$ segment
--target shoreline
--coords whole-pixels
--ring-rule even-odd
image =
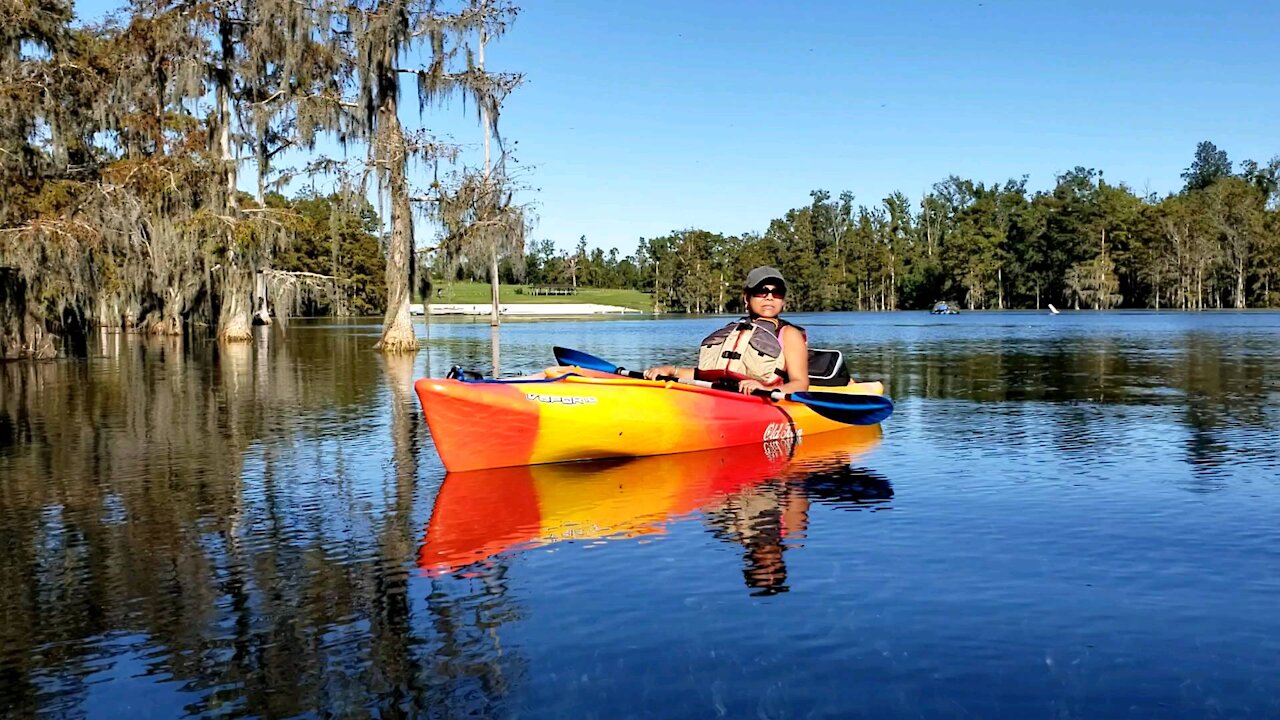
[[[499,303],[499,312],[500,316],[541,317],[600,315],[623,315],[627,314],[642,315],[642,311],[628,307],[590,303]],[[467,316],[483,316],[491,314],[492,303],[475,304],[461,303],[432,303],[425,306],[432,316],[460,315]],[[410,307],[410,315],[419,316],[424,315],[424,304],[414,302]]]
[[[1084,309],[1060,309],[1056,314],[1046,308],[983,309],[965,310],[953,315],[936,315],[925,309],[797,311],[796,315],[833,314],[858,314],[881,315],[891,314],[907,316],[956,317],[963,315],[994,315],[998,314],[1039,315],[1062,317],[1072,315],[1173,314],[1195,315],[1220,313],[1227,314],[1263,314],[1280,312],[1280,307],[1240,308],[1209,308],[1197,310],[1174,308],[1113,308],[1104,310]],[[592,303],[500,303],[500,316],[525,318],[587,316],[639,316],[648,315],[678,317],[717,317],[735,315],[735,313],[661,313],[655,314],[630,307]],[[433,303],[428,306],[432,316],[486,316],[490,314],[490,303]],[[410,314],[415,317],[424,316],[424,303],[410,303]]]

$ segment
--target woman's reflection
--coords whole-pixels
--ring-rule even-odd
[[[754,589],[754,595],[772,595],[788,591],[786,566],[784,552],[801,547],[808,528],[810,504],[814,501],[825,502],[848,508],[885,501],[893,497],[892,487],[886,479],[868,471],[843,465],[832,467],[810,462],[796,465],[791,476],[745,489],[727,498],[723,504],[707,513],[709,521],[720,537],[742,545],[744,562],[743,573],[747,587]]]
[[[748,587],[757,590],[752,594],[769,595],[786,591],[786,566],[783,557],[784,545],[801,540],[807,527],[809,502],[798,482],[791,481],[775,481],[747,489],[727,498],[723,504],[708,514],[708,520],[719,536],[741,545],[745,549],[743,574]]]

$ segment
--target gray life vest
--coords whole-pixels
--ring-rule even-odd
[[[782,328],[790,325],[803,333],[803,329],[785,320],[743,317],[713,332],[701,341],[696,377],[712,381],[720,379],[754,379],[766,385],[778,385],[788,380],[781,338]]]

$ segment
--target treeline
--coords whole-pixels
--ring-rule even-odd
[[[101,23],[78,23],[71,0],[0,2],[0,289],[0,358],[49,357],[84,339],[91,328],[116,328],[173,336],[206,325],[224,342],[248,341],[250,324],[265,304],[364,313],[387,310],[380,349],[393,351],[418,349],[408,311],[412,270],[418,255],[413,232],[415,206],[443,229],[437,247],[447,256],[497,257],[513,240],[523,247],[524,218],[507,179],[501,142],[490,155],[502,101],[521,81],[519,74],[490,72],[483,65],[485,43],[502,35],[518,11],[508,0],[184,0],[180,2],[129,2]],[[484,167],[470,168],[460,162],[460,147],[433,139],[425,126],[405,126],[402,89],[416,89],[419,118],[453,98],[465,98],[484,130]],[[302,176],[332,184],[320,196],[286,202],[271,194]],[[414,165],[429,171],[431,186],[415,189],[408,178]],[[368,196],[387,209],[385,226],[368,210]],[[325,145],[341,149],[337,159],[321,155]],[[303,168],[283,164],[288,157],[302,158]]]
[[[379,347],[386,352],[417,350],[408,304],[429,259],[435,275],[638,289],[653,293],[655,311],[711,312],[733,308],[745,269],[763,262],[780,266],[790,279],[793,310],[918,308],[943,299],[974,308],[1036,307],[1050,302],[1072,307],[1256,307],[1280,305],[1277,188],[1280,160],[1232,166],[1224,151],[1203,142],[1185,176],[1186,188],[1168,197],[1141,196],[1082,167],[1063,174],[1052,189],[1033,193],[1022,179],[991,185],[951,176],[918,200],[898,192],[871,206],[821,190],[760,232],[735,237],[696,228],[642,241],[631,256],[587,247],[585,238],[569,253],[544,240],[526,245],[527,224],[497,127],[502,104],[523,78],[484,67],[484,45],[503,34],[518,12],[508,0],[186,0],[180,3],[130,3],[101,23],[77,23],[71,0],[27,0],[0,5],[0,358],[45,357],[82,345],[93,327],[171,335],[214,330],[223,342],[247,341],[253,318],[281,312],[386,313]],[[473,169],[461,161],[461,148],[432,138],[423,114],[455,98],[465,99],[483,132],[484,164]],[[330,185],[288,201],[275,193],[304,176]],[[403,89],[416,89],[421,126],[405,126]],[[416,216],[439,228],[428,252],[413,237]],[[427,188],[409,182],[413,167],[429,171]],[[330,144],[341,149],[340,159],[320,154]]]
[[[1264,165],[1246,160],[1236,173],[1225,152],[1206,141],[1198,146],[1182,191],[1162,198],[1139,195],[1126,185],[1109,183],[1099,170],[1077,168],[1059,176],[1052,190],[1030,192],[1025,178],[992,185],[953,176],[937,184],[920,200],[896,192],[875,205],[856,205],[850,193],[811,192],[811,202],[772,221],[763,233],[731,236],[695,228],[641,241],[633,256],[589,249],[582,239],[574,252],[557,252],[548,240],[531,244],[526,252],[527,282],[634,288],[653,293],[656,312],[717,312],[738,309],[741,279],[749,268],[766,263],[779,267],[788,278],[792,310],[884,310],[926,308],[941,299],[972,309],[1039,308],[1051,303],[1064,307],[1102,309],[1121,307],[1194,309],[1280,306],[1280,157]]]

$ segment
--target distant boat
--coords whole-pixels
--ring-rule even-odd
[[[1052,303],[1048,304],[1048,309],[1050,310],[1051,314],[1055,315],[1060,314],[1058,310]]]
[[[959,309],[945,302],[937,302],[930,311],[930,314],[937,315],[955,315],[960,313]]]

